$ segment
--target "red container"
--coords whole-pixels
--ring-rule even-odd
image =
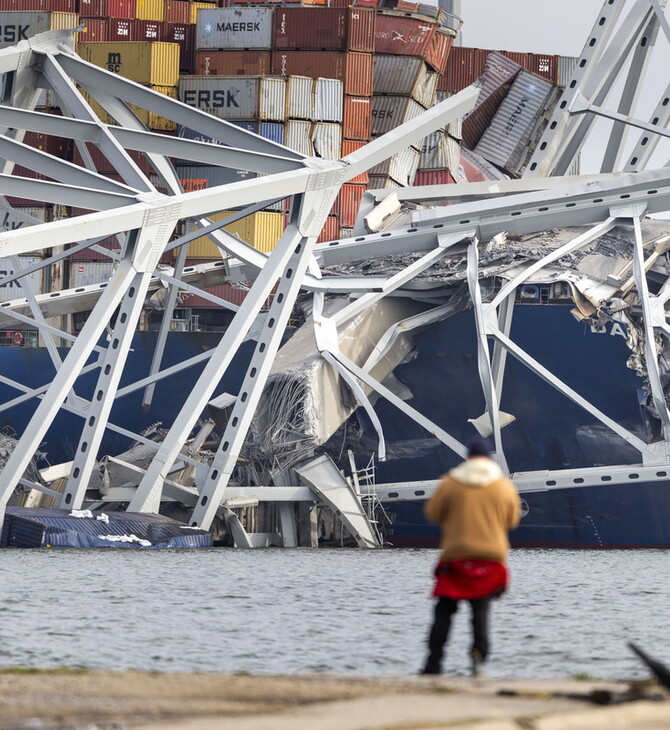
[[[133,21],[134,26],[133,35],[133,41],[141,41],[158,42],[163,41],[163,24],[161,21],[137,19]]]
[[[82,24],[85,25],[85,30],[79,32],[77,39],[78,42],[96,42],[105,41],[107,37],[107,32],[106,21],[92,18],[85,19],[82,19]]]
[[[56,157],[67,160],[71,160],[73,152],[73,141],[70,139],[66,139],[52,135],[48,135],[34,132],[26,132],[24,138],[24,143],[41,151],[46,152]]]
[[[375,53],[416,56],[425,57],[429,44],[436,29],[436,25],[426,20],[420,20],[403,16],[378,14],[377,18],[374,49]]]
[[[288,8],[282,7],[276,9],[274,15],[274,49],[279,50],[348,50],[370,52],[374,49],[375,10],[360,8]]]
[[[380,0],[355,0],[354,4],[358,7],[366,7],[375,8],[380,6]]]
[[[87,18],[102,19],[106,17],[107,15],[108,0],[79,0],[79,9],[78,11],[81,18]]]
[[[115,171],[112,165],[96,145],[88,143],[87,148],[91,156],[97,172],[109,176]],[[155,174],[155,170],[144,155],[140,151],[126,150],[127,153],[143,173],[148,174]],[[74,163],[84,167],[84,162],[77,146],[75,144],[72,155],[72,160]]]
[[[339,205],[339,217],[342,227],[353,228],[355,224],[362,197],[367,189],[366,185],[347,183],[341,186],[343,187],[338,195]]]
[[[105,40],[109,42],[124,41],[130,41],[135,40],[135,31],[136,33],[135,21],[123,18],[109,18],[106,23],[106,36]]]
[[[273,51],[272,56],[272,75],[300,75],[316,78],[334,78],[344,81],[344,93],[353,96],[371,96],[373,92],[373,53],[351,52],[340,53],[332,51]]]
[[[331,241],[339,239],[339,217],[332,215],[327,217],[323,229],[316,242],[319,243]]]
[[[481,49],[458,47],[452,47],[444,73],[438,85],[439,90],[454,92],[460,91],[474,83],[481,75],[488,52]]]
[[[370,97],[358,97],[346,96],[344,100],[343,121],[342,131],[345,138],[353,140],[369,141],[371,135],[372,105],[372,101]]]
[[[228,76],[232,75],[249,76],[266,76],[270,75],[271,57],[270,51],[239,51],[235,50],[225,51],[203,51],[195,51],[195,75],[217,75]]]
[[[362,147],[367,143],[363,141],[351,140],[344,139],[342,143],[342,158],[354,152]],[[369,181],[368,172],[366,171],[347,182],[352,183],[358,183],[367,185]]]
[[[164,7],[164,15],[163,19],[165,23],[190,24],[190,3],[183,0],[165,0]]]
[[[135,0],[108,0],[107,13],[110,18],[124,18],[131,19],[135,18],[136,12],[136,4]]]
[[[244,289],[237,289],[229,285],[221,284],[216,286],[207,288],[205,291],[213,295],[230,302],[235,305],[240,306],[248,294],[248,290]],[[214,303],[204,298],[194,294],[183,292],[180,296],[180,307],[193,308],[224,308],[223,306]],[[198,263],[203,263],[203,261],[198,261]]]
[[[180,44],[180,72],[190,74],[195,73],[195,37],[196,25],[178,23],[174,24],[168,23],[164,23],[163,28],[163,40],[166,42],[172,42]]]
[[[445,169],[446,170],[432,170],[418,171],[415,176],[413,185],[417,186],[434,185],[453,184],[456,182],[450,171]]]
[[[0,11],[31,12],[37,11],[44,12],[59,12],[76,13],[76,0],[0,0]]]
[[[443,74],[447,65],[454,35],[437,30],[433,35],[429,43],[425,57],[426,63],[439,73]]]
[[[525,68],[543,77],[556,84],[558,80],[558,57],[553,55],[541,54],[529,54],[529,64]]]

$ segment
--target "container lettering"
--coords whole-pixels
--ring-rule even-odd
[[[108,53],[107,68],[110,72],[119,73],[121,69],[122,62],[121,57],[121,53],[115,52]]]
[[[220,89],[211,91],[202,89],[198,90],[185,90],[183,102],[188,105],[200,108],[228,108],[232,107],[239,108],[236,97],[240,89],[234,89],[224,90]]]
[[[15,42],[28,39],[27,32],[30,26],[31,25],[0,25],[0,40],[3,42]]]

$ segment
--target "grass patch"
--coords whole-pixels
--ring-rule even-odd
[[[0,667],[0,674],[28,675],[37,674],[61,675],[80,674],[86,673],[89,669],[82,667],[69,667],[47,668],[40,668],[21,666],[12,666],[8,667]]]

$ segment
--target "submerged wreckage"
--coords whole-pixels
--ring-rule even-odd
[[[53,30],[0,52],[0,70],[10,79],[0,111],[4,159],[45,172],[57,183],[0,175],[0,192],[98,211],[10,232],[0,236],[1,256],[46,250],[50,257],[2,278],[2,283],[25,277],[111,235],[123,235],[124,246],[110,282],[2,303],[0,317],[34,324],[46,346],[8,359],[1,385],[12,392],[1,408],[22,435],[2,442],[0,496],[1,545],[111,545],[109,535],[128,536],[123,545],[206,544],[211,537],[239,545],[316,545],[320,537],[353,539],[360,546],[436,544],[437,532],[424,523],[421,506],[441,474],[464,456],[464,442],[476,431],[493,437],[498,463],[514,475],[526,512],[513,540],[521,546],[670,547],[670,412],[668,405],[670,355],[668,323],[670,224],[648,217],[670,211],[670,171],[645,169],[669,118],[664,96],[649,123],[633,119],[633,100],[659,28],[670,31],[657,2],[634,2],[623,22],[624,1],[606,1],[565,90],[543,124],[520,179],[366,192],[352,238],[315,243],[341,184],[472,110],[480,90],[473,86],[336,162],[307,157],[87,63],[74,54],[68,32]],[[158,295],[169,314],[180,291],[200,291],[221,282],[254,282],[223,335],[170,332],[167,314],[158,333],[136,331],[145,303]],[[122,183],[22,145],[20,129],[65,136],[97,146],[116,164]],[[288,195],[294,196],[288,226],[269,256],[249,247],[222,227]],[[261,173],[261,177],[185,194],[169,162],[171,156]],[[600,175],[566,176],[598,116],[613,121]],[[228,146],[167,137],[145,130],[125,102],[167,116]],[[186,267],[186,243],[206,233],[220,246],[221,262]],[[73,459],[43,469],[36,454],[66,434],[74,438]],[[53,88],[70,118],[32,112],[37,87]],[[63,312],[91,311],[76,338],[53,323]],[[161,182],[162,193],[140,172],[127,150],[146,155]],[[102,125],[81,97],[82,88],[108,111],[120,126]],[[642,130],[627,162],[619,164],[626,124]],[[163,420],[163,431],[139,429],[141,407]],[[615,113],[601,106],[619,79],[623,90]],[[158,264],[164,250],[179,250],[174,269]],[[184,220],[198,227],[174,238],[175,227]],[[212,220],[212,213],[238,208],[226,220]]]

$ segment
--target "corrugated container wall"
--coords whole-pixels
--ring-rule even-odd
[[[151,20],[162,21],[164,17],[164,0],[136,0],[135,17],[142,20]]]
[[[416,173],[413,184],[416,186],[435,185],[453,184],[456,182],[454,177],[449,170],[421,170]]]
[[[371,135],[372,123],[372,99],[368,97],[360,97],[346,96],[344,100],[343,129],[343,135],[345,139],[356,140],[369,141]]]
[[[115,270],[116,264],[113,262],[80,262],[70,266],[70,280],[69,284],[70,288],[93,285],[109,281]]]
[[[78,32],[76,37],[78,42],[99,42],[107,40],[107,32],[106,34],[107,24],[105,20],[89,18],[89,19],[82,20],[83,30]]]
[[[195,190],[204,189],[249,179],[255,178],[256,174],[252,172],[237,170],[215,166],[177,166],[176,170],[183,188],[186,192]],[[159,178],[152,176],[151,181],[156,185],[160,185]]]
[[[366,144],[365,142],[345,139],[342,143],[342,157],[347,156],[354,153]],[[368,174],[367,171],[348,181],[350,183],[368,184]]]
[[[338,239],[339,235],[339,218],[336,216],[327,216],[324,226],[316,242],[317,243],[332,241]]]
[[[259,81],[257,77],[186,76],[181,78],[179,82],[179,99],[188,105],[207,111],[216,116],[225,119],[233,119],[254,120],[259,118]]]
[[[521,155],[533,129],[542,113],[553,90],[552,84],[539,78],[533,74],[522,71],[517,77],[505,99],[501,104],[489,127],[484,133],[474,151],[489,161],[511,172],[515,172],[520,160]]]
[[[263,121],[268,121],[283,122],[287,115],[287,111],[286,107],[287,101],[287,84],[285,78],[275,78],[270,77],[259,79],[259,119]]]
[[[5,48],[14,45],[20,41],[34,36],[39,33],[51,30],[62,29],[69,29],[77,27],[79,23],[77,14],[62,12],[28,12],[14,11],[12,12],[0,12],[0,24],[1,28],[0,39],[0,48]]]
[[[82,58],[87,61],[138,83],[162,86],[176,86],[179,80],[179,45],[170,43],[154,42],[119,42],[115,43],[80,43],[77,50]]]
[[[164,7],[164,22],[174,24],[190,24],[190,3],[183,0],[165,0]]]
[[[204,2],[190,2],[190,23],[196,25],[198,15],[201,10],[210,10],[214,7],[212,3]]]
[[[227,231],[260,251],[271,252],[284,231],[285,223],[285,217],[283,213],[267,212],[262,211],[251,215],[224,227]],[[189,246],[189,258],[214,258],[220,255],[218,247],[206,237],[193,240]],[[209,216],[212,221],[224,219],[233,211],[223,211]]]
[[[369,188],[370,190],[379,189],[396,189],[402,187],[401,185],[387,176],[381,175],[370,175]]]
[[[411,98],[403,96],[374,96],[372,110],[372,136],[381,135],[408,121],[417,117],[425,111],[423,107]]]
[[[274,49],[279,50],[344,50],[370,52],[374,50],[375,10],[360,8],[325,8],[313,9],[280,7],[275,10],[274,35]]]
[[[197,15],[196,44],[196,49],[250,49],[269,50],[272,46],[272,24],[273,8],[233,7],[227,8],[203,9]]]
[[[285,76],[290,75],[301,75],[313,78],[325,77],[338,79],[344,82],[344,93],[353,96],[370,96],[373,92],[373,57],[371,53],[350,52],[342,53],[331,51],[272,51],[272,74]]]
[[[290,120],[286,122],[285,131],[285,145],[294,150],[307,157],[314,155],[314,151],[310,133],[312,125],[310,121]]]
[[[337,204],[341,225],[345,227],[352,228],[355,224],[362,197],[366,190],[366,186],[357,184],[346,183],[342,185],[338,198]]]
[[[427,108],[433,104],[439,78],[438,74],[430,70],[423,60],[416,57],[375,55],[374,60],[374,94],[389,94],[410,96]]]
[[[38,294],[43,292],[42,276],[43,272],[40,270],[28,275],[20,281],[16,280],[0,286],[0,301],[10,301],[16,299],[21,299],[26,297],[26,289],[20,284],[28,278],[32,292]],[[13,274],[17,271],[13,262],[13,257],[2,257],[0,260],[0,278]],[[20,256],[18,259],[22,269],[39,262],[41,258],[37,256]]]
[[[271,60],[270,51],[241,51],[195,51],[195,74],[204,75],[227,76],[231,75],[250,76],[266,76],[270,74]]]
[[[436,27],[433,22],[420,20],[403,16],[379,14],[377,18],[375,36],[374,52],[383,54],[419,56],[423,57],[426,53],[431,39]]]
[[[287,118],[294,119],[303,119],[308,120],[313,118],[313,95],[312,93],[314,81],[311,77],[303,76],[287,76],[286,89]]]
[[[569,57],[559,56],[557,59],[557,75],[556,82],[559,86],[563,87],[567,86],[577,66],[579,59],[575,57]]]
[[[343,84],[341,80],[326,78],[318,78],[314,80],[313,90],[314,102],[314,114],[313,118],[315,121],[330,122],[342,122],[343,116]]]
[[[455,34],[451,32],[445,32],[439,29],[433,35],[429,43],[427,51],[425,55],[426,62],[437,72],[442,74],[446,68]]]
[[[340,158],[342,145],[342,129],[340,124],[334,123],[317,123],[313,125],[312,134],[313,146],[315,155],[324,159],[336,160]]]
[[[403,186],[407,186],[411,185],[420,163],[421,152],[413,147],[408,147],[370,169],[370,175],[387,175]]]
[[[421,148],[421,158],[419,166],[420,170],[452,169],[449,160],[447,136],[443,130],[438,130],[424,139]]]

